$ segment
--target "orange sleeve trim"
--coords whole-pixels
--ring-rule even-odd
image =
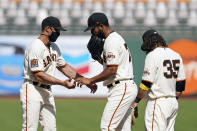
[[[177,80],[177,82],[187,81],[185,79],[183,80]]]
[[[64,68],[67,64],[62,65],[64,66],[57,66],[57,68]]]
[[[106,65],[109,66],[118,66],[118,64],[108,64],[110,65]]]
[[[31,71],[32,73],[43,72],[42,70],[34,70],[36,71]]]

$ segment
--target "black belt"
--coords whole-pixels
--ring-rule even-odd
[[[50,89],[52,87],[50,85],[40,84],[39,86],[39,82],[35,82],[34,80],[33,85],[41,87],[45,89]]]
[[[116,81],[112,83],[107,85],[107,88],[111,88],[113,85],[114,87],[113,83],[115,84],[119,84],[120,82],[120,80],[118,80]],[[132,80],[132,78],[131,78],[127,80]]]

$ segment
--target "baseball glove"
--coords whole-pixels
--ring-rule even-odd
[[[92,58],[95,60],[97,60],[97,61],[102,59],[101,56],[103,49],[104,43],[104,39],[99,38],[98,36],[92,35],[87,45],[87,47],[90,53]]]
[[[131,117],[132,121],[131,124],[134,125],[135,125],[136,119],[138,116],[138,107],[133,108],[132,106],[131,109],[131,115],[132,119]]]

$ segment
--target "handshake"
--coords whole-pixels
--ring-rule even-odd
[[[93,84],[90,78],[81,77],[77,77],[79,78],[74,79],[76,80],[70,79],[63,81],[63,84],[60,85],[62,85],[69,89],[71,89],[75,88],[76,84],[78,87],[82,87],[82,85],[86,85],[89,89],[90,87],[91,92],[89,92],[94,94],[95,93],[97,89],[97,86],[94,82]]]

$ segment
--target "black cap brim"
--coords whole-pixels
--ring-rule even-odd
[[[53,27],[56,29],[63,31],[68,31],[62,27]]]
[[[83,31],[85,32],[92,29],[94,27],[88,27]]]

